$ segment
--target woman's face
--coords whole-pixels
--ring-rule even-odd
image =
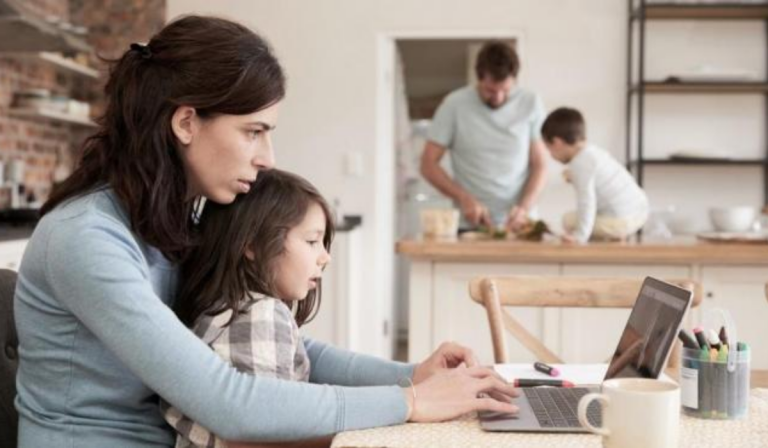
[[[323,240],[326,230],[325,226],[326,218],[322,208],[317,203],[312,203],[308,209],[303,221],[297,226],[290,229],[286,237],[284,253],[279,256],[276,265],[276,292],[279,298],[285,300],[300,300],[306,298],[310,290],[315,289],[322,274],[323,269],[330,261],[330,256],[324,247]]]
[[[181,143],[181,155],[189,187],[188,197],[203,196],[217,203],[224,204],[231,203],[238,194],[249,192],[251,182],[255,181],[259,170],[272,168],[274,164],[274,157],[270,134],[276,126],[279,102],[269,107],[249,115],[223,115],[210,119],[202,119],[191,110],[191,115],[174,123],[174,130]]]

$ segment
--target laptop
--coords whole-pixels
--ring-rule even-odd
[[[677,336],[683,318],[691,303],[692,295],[689,291],[647,276],[644,281],[603,380],[632,377],[659,379]],[[588,393],[599,391],[599,387],[580,387],[570,388],[548,387],[520,388],[521,393],[514,402],[519,408],[519,412],[513,415],[501,413],[486,412],[479,415],[482,429],[489,431],[542,432],[588,432],[578,421],[576,413],[579,399]],[[587,416],[590,422],[597,426],[601,425],[600,403],[593,402],[588,409]]]

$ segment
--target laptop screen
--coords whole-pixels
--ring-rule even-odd
[[[605,379],[632,377],[658,378],[665,365],[666,359],[677,336],[680,325],[691,300],[691,292],[649,277],[645,280],[608,368]]]

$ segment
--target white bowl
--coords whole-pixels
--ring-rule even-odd
[[[757,217],[757,208],[746,206],[736,206],[732,207],[710,208],[709,213],[710,219],[716,231],[731,232],[744,232],[750,230]]]

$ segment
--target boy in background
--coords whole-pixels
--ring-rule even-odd
[[[572,183],[576,191],[577,201],[577,210],[563,215],[564,232],[563,241],[585,243],[591,238],[609,240],[625,240],[640,229],[648,219],[648,201],[646,195],[628,171],[604,150],[588,143],[586,139],[585,121],[579,111],[569,108],[559,108],[548,115],[542,127],[542,134],[545,144],[553,158],[566,165],[569,170],[566,179]]]

